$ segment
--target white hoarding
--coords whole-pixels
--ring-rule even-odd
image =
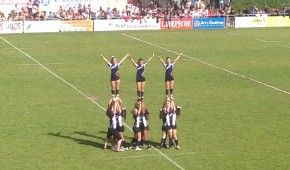
[[[252,28],[259,27],[266,27],[267,23],[267,15],[258,15],[254,17],[235,17],[235,28],[250,28],[254,27]]]
[[[0,22],[0,34],[3,33],[23,33],[23,21],[8,21],[4,22]]]
[[[94,31],[108,31],[127,30],[155,30],[160,29],[160,24],[155,20],[157,19],[143,19],[139,20],[135,19],[136,20],[131,20],[131,19],[126,21],[125,19],[112,19],[110,20],[95,20],[94,23]]]
[[[24,33],[30,33],[47,32],[58,32],[60,31],[60,27],[61,21],[55,20],[53,21],[24,21]]]

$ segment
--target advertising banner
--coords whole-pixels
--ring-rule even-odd
[[[54,21],[24,21],[24,33],[31,33],[48,32],[59,32],[60,30],[61,21],[57,20],[52,20]]]
[[[286,17],[280,16],[270,16],[268,17],[267,18],[267,27],[290,27],[290,20],[289,16],[284,16]]]
[[[169,21],[165,21],[164,18],[161,18],[160,21],[160,28],[163,29],[192,29],[193,25],[192,27],[192,19],[190,18],[181,18],[183,19],[177,18],[171,18],[171,20]]]
[[[153,30],[160,29],[160,27],[159,23],[156,22],[156,19],[144,19],[136,20],[138,19],[130,20],[132,19],[127,20],[123,19],[112,19],[110,20],[95,20],[94,23],[94,31],[108,31],[127,30]]]
[[[93,21],[91,20],[69,20],[65,21],[61,21],[60,30],[62,32],[79,31],[93,31]]]
[[[4,22],[0,22],[0,34],[5,33],[23,33],[23,21],[8,21]]]
[[[267,15],[258,15],[254,17],[235,17],[235,28],[249,28],[262,27],[266,27],[267,23]]]
[[[219,18],[194,18],[193,21],[193,28],[198,28],[205,29],[210,28],[208,29],[221,28],[225,28],[225,18],[223,17]]]

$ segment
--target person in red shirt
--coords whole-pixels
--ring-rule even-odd
[[[211,8],[209,12],[208,13],[208,17],[214,17],[215,15],[215,14],[212,8]]]

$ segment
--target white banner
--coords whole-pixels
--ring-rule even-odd
[[[125,19],[113,19],[109,20],[95,20],[94,23],[94,31],[108,31],[127,30],[155,30],[160,29],[160,24],[156,22],[156,19],[146,19],[136,20],[138,19],[132,20],[130,19],[126,21]]]
[[[258,27],[266,27],[267,23],[267,15],[258,15],[254,17],[235,17],[235,28],[250,28],[255,27],[253,28]]]
[[[60,30],[61,21],[55,20],[51,21],[24,21],[24,33],[30,33],[47,32],[59,32]]]
[[[7,21],[5,22],[0,22],[0,34],[5,33],[23,33],[23,22],[21,21]]]

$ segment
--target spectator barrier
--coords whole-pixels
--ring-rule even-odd
[[[167,21],[162,18],[161,18],[159,22],[160,22],[160,28],[163,29],[169,29],[167,28],[174,29],[192,29],[192,19],[190,18],[181,18],[183,19],[177,18],[171,18],[170,21]]]
[[[260,16],[238,17],[229,17],[207,18],[197,18],[193,19],[189,18],[171,18],[171,20],[167,21],[162,18],[158,20],[154,19],[141,19],[127,20],[123,19],[101,20],[72,20],[62,21],[58,20],[46,21],[10,21],[0,22],[0,34],[9,33],[29,33],[52,32],[81,31],[110,31],[133,30],[151,30],[180,29],[212,29],[230,27],[240,28],[271,27],[290,27],[290,18],[287,16],[276,16],[258,15]]]
[[[0,34],[5,33],[23,33],[23,21],[8,21],[4,22],[0,22]]]
[[[267,23],[267,16],[266,14],[262,15],[259,14],[259,15],[247,17],[235,17],[235,28],[251,28],[262,27],[266,27]]]
[[[133,20],[117,19],[113,19],[111,20],[95,20],[94,23],[94,31],[109,31],[128,30],[156,30],[160,29],[160,26],[158,22],[156,22],[156,19],[137,19]]]
[[[193,28],[209,29],[220,28],[225,28],[225,18],[223,17],[219,17],[221,18],[199,18],[193,19]]]
[[[26,33],[33,33],[50,32],[59,32],[61,25],[61,21],[59,20],[54,20],[52,21],[24,21],[24,25],[23,28],[24,28],[23,32]]]
[[[94,31],[93,27],[94,25],[94,21],[92,20],[64,20],[66,21],[61,21],[61,23],[59,31],[63,32],[78,31]]]
[[[269,27],[290,27],[290,17],[286,16],[268,16],[267,18],[267,22],[266,26]]]

